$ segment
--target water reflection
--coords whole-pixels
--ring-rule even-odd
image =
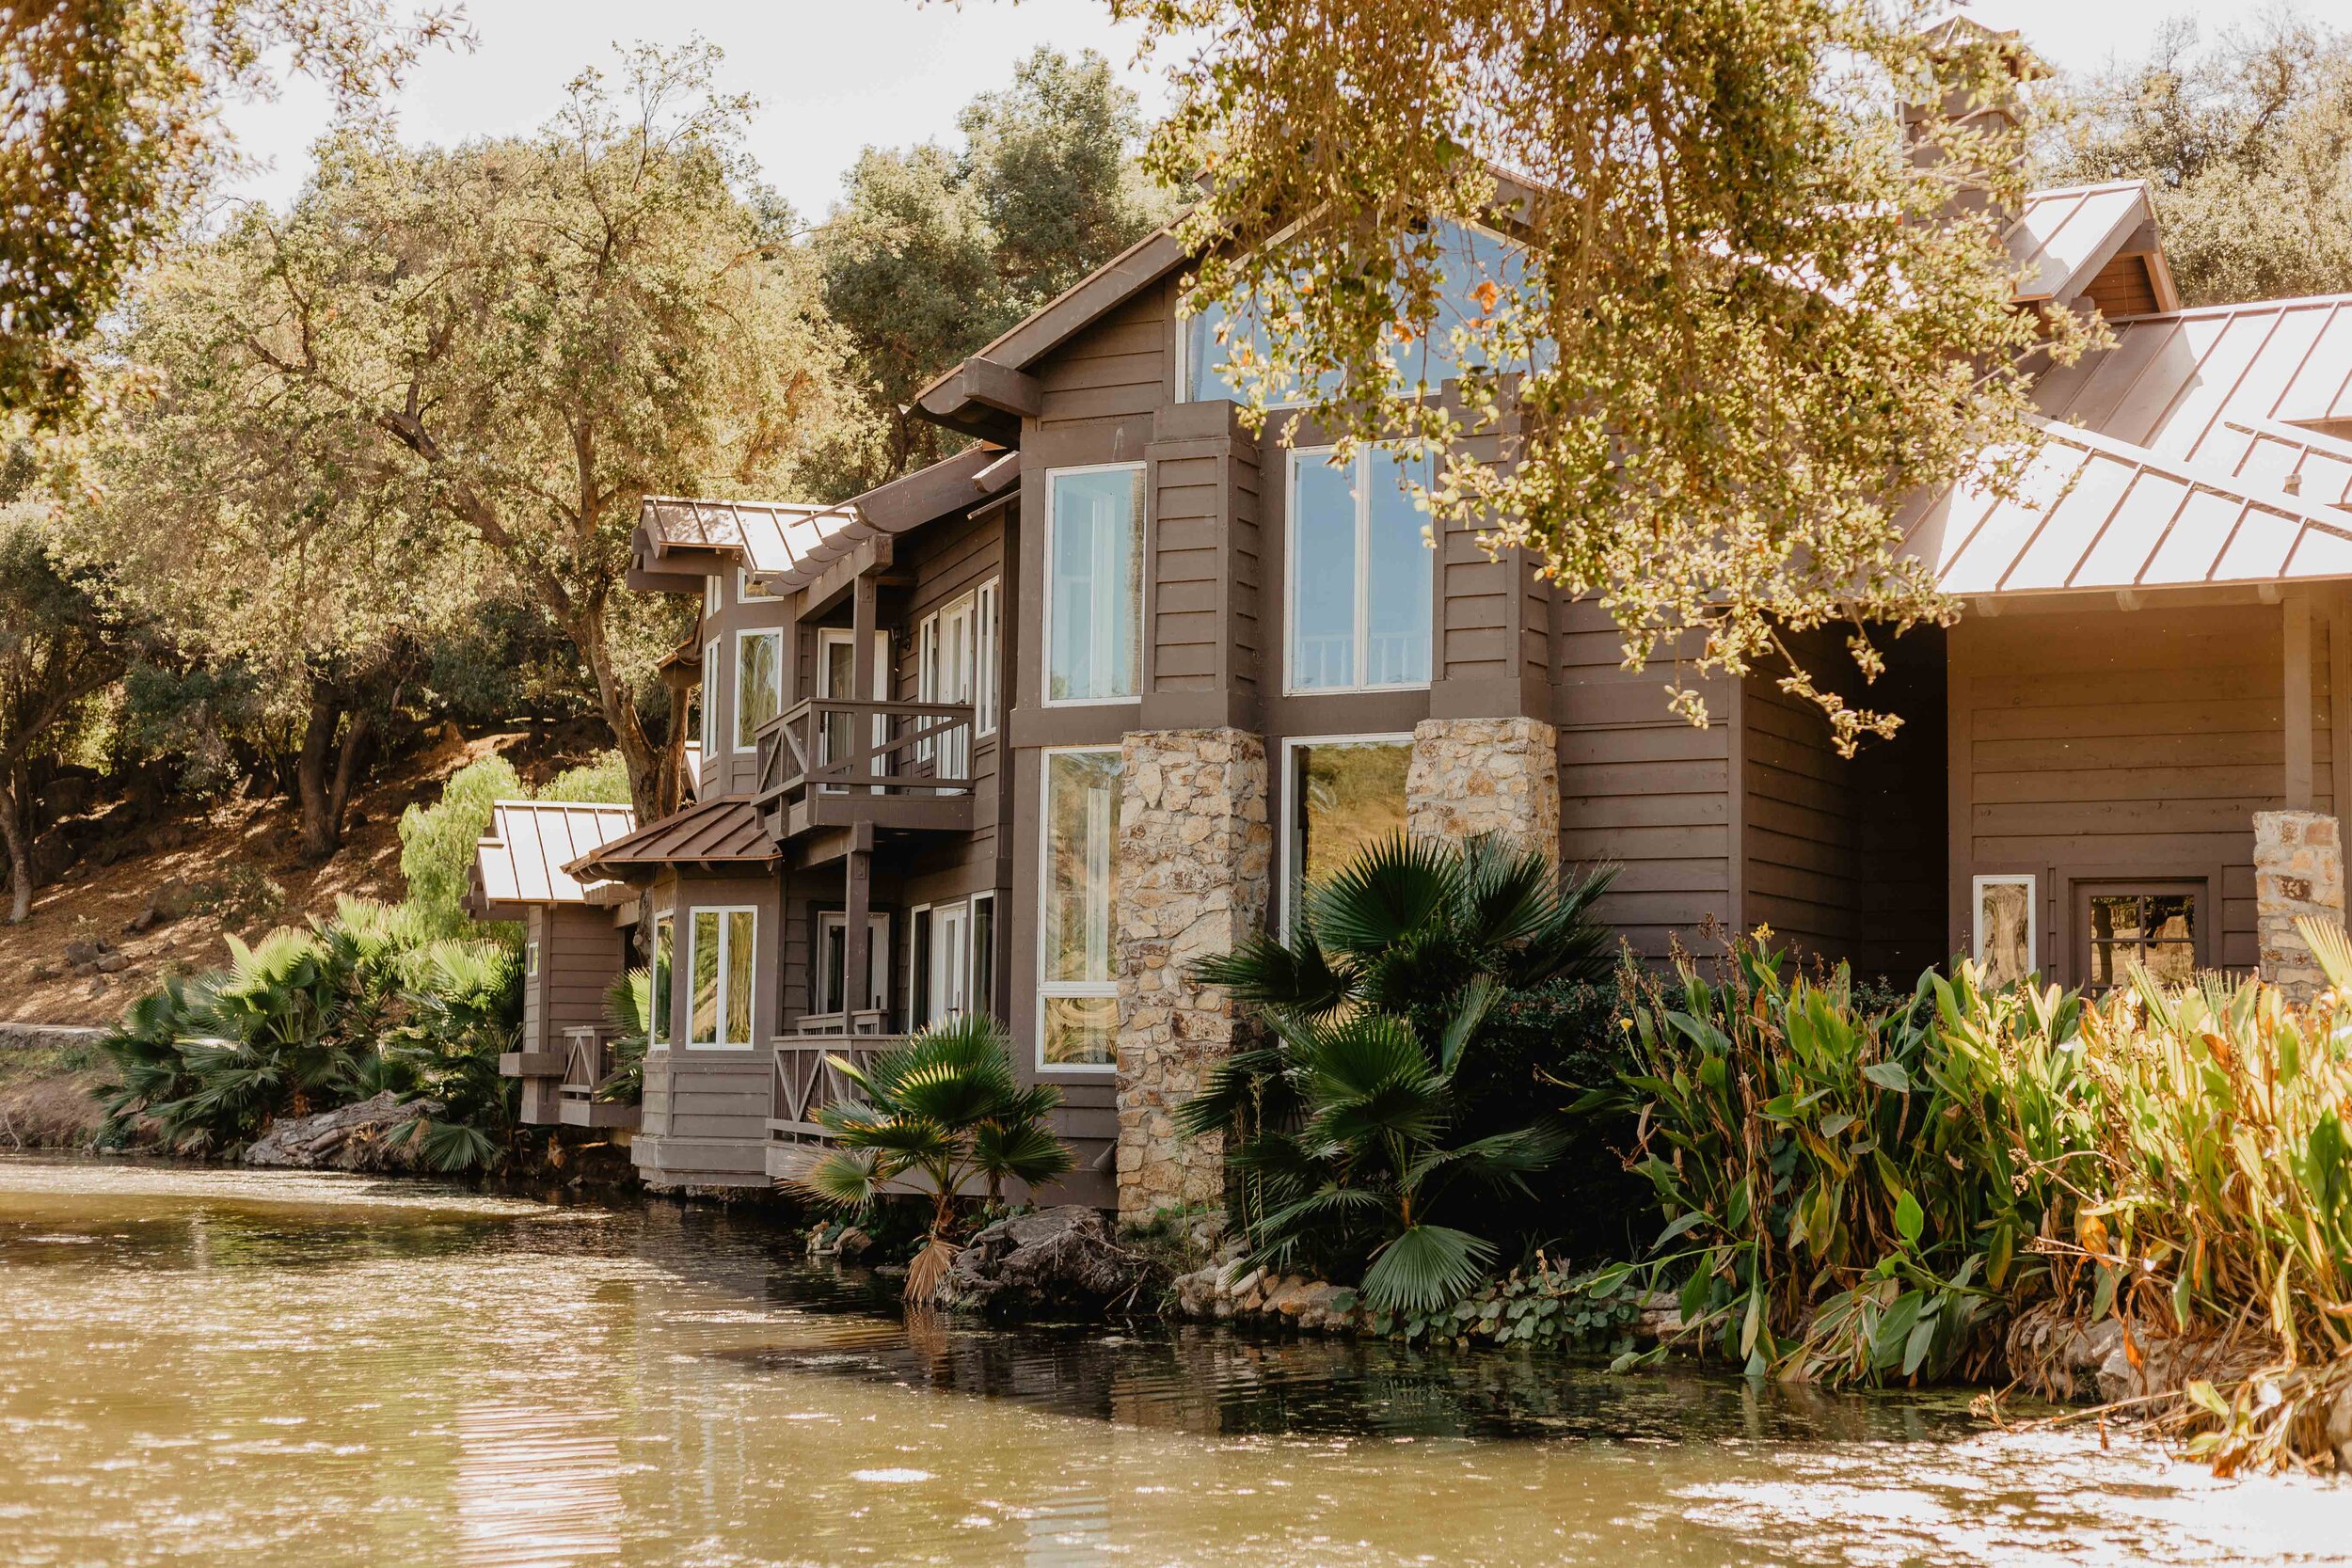
[[[1615,1378],[1551,1357],[1416,1353],[1383,1344],[1257,1340],[1215,1331],[1004,1331],[896,1312],[890,1281],[809,1273],[771,1226],[713,1211],[555,1209],[372,1180],[0,1160],[0,1556],[8,1563],[1530,1563],[2336,1561],[2352,1492],[2295,1481],[2225,1484],[2144,1447],[2100,1448],[2094,1433],[1986,1434],[1950,1397],[1838,1398],[1692,1373]]]

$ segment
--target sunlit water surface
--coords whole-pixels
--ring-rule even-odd
[[[2218,1481],[2153,1449],[2081,1432],[1987,1433],[1950,1397],[1829,1398],[1693,1374],[1616,1377],[1547,1357],[1446,1355],[1195,1331],[1126,1337],[904,1322],[866,1287],[807,1270],[771,1226],[699,1211],[557,1208],[356,1178],[0,1159],[0,1562],[10,1563],[1818,1563],[2341,1561],[2352,1555],[2352,1490],[2307,1481]]]

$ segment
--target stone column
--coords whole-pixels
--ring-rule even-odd
[[[2254,814],[2257,914],[2262,978],[2279,987],[2291,1003],[2307,1003],[2327,986],[2327,979],[2293,922],[2305,914],[2343,926],[2345,907],[2342,847],[2338,819],[2330,815],[2303,811],[2278,811]]]
[[[1233,1044],[1240,1021],[1228,996],[1191,978],[1189,965],[1200,958],[1228,952],[1263,927],[1268,900],[1272,836],[1267,809],[1267,766],[1263,740],[1248,731],[1221,727],[1130,732],[1122,737],[1122,790],[1118,839],[1116,934],[1119,983],[1117,1191],[1120,1220],[1141,1221],[1166,1207],[1222,1204],[1222,1140],[1184,1138],[1172,1117]]]
[[[1415,728],[1406,779],[1407,829],[1414,835],[1459,840],[1481,832],[1502,832],[1537,848],[1556,863],[1561,843],[1556,728],[1539,720],[1522,717],[1422,721]]]

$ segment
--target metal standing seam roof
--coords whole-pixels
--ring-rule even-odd
[[[2035,268],[2033,278],[2020,285],[2013,297],[2024,303],[2057,299],[2077,292],[2075,285],[2090,281],[2086,275],[2112,257],[2113,244],[2153,215],[2146,182],[2134,180],[2094,185],[2060,187],[2028,192],[2019,216],[2004,237],[2018,263]]]
[[[475,878],[480,903],[485,906],[588,903],[599,885],[594,878],[584,880],[572,873],[569,865],[604,845],[634,831],[634,811],[627,805],[509,800],[494,801],[491,832],[477,842]]]
[[[826,565],[847,554],[874,531],[861,517],[854,502],[830,507],[663,497],[644,499],[640,518],[657,561],[679,549],[718,550],[739,554],[746,570],[774,576],[813,578]]]
[[[634,832],[604,843],[565,867],[576,876],[612,876],[676,863],[756,863],[771,861],[779,852],[760,815],[747,796],[723,796],[693,804]]]

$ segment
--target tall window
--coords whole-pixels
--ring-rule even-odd
[[[723,579],[717,574],[706,577],[705,608],[706,618],[716,616],[723,607]]]
[[[1306,739],[1286,745],[1285,797],[1289,831],[1284,847],[1286,875],[1281,925],[1286,934],[1297,916],[1304,888],[1322,882],[1369,847],[1405,832],[1406,816],[1406,781],[1411,748],[1408,736]]]
[[[974,685],[975,734],[980,737],[994,734],[998,724],[1001,591],[1001,579],[992,578],[978,588],[976,600],[977,644]]]
[[[690,969],[691,980],[689,1046],[715,1049],[748,1049],[752,1043],[752,1016],[755,948],[756,911],[749,908],[696,909],[691,913]]]
[[[1355,690],[1427,685],[1430,679],[1433,638],[1433,552],[1423,538],[1425,517],[1400,485],[1409,466],[1425,483],[1425,465],[1412,464],[1387,448],[1361,449],[1351,465],[1333,467],[1327,449],[1295,451],[1289,462],[1289,688],[1295,691]]]
[[[783,633],[778,630],[739,632],[738,637],[738,693],[735,721],[735,750],[739,752],[754,750],[756,731],[781,712]]]
[[[971,902],[972,946],[970,992],[975,1006],[984,1012],[994,1008],[993,964],[995,934],[995,897],[993,894],[975,895]]]
[[[1140,464],[1052,471],[1048,476],[1046,703],[1076,703],[1118,700],[1136,696],[1140,629],[1144,468]]]
[[[1982,984],[1989,991],[2025,979],[2037,970],[2036,878],[2030,873],[1977,875],[1973,880],[1976,915],[1973,936],[1973,955],[1980,969]]]
[[[675,946],[675,920],[672,913],[665,911],[655,916],[652,958],[649,983],[648,1049],[668,1049],[672,1031],[673,980]]]
[[[1113,846],[1120,782],[1120,759],[1117,750],[1091,749],[1045,752],[1041,823],[1041,1010],[1040,1064],[1044,1067],[1108,1067],[1113,1063],[1117,1019],[1117,989],[1111,940],[1116,883]]]
[[[966,593],[920,623],[918,629],[917,680],[920,704],[973,705],[977,596]],[[959,726],[934,739],[918,740],[916,747],[917,761],[939,760],[939,775],[949,778],[968,777],[970,732]]]
[[[716,637],[706,643],[703,652],[701,689],[701,707],[698,731],[701,754],[706,761],[715,758],[717,696],[722,677],[720,656],[721,641]]]

